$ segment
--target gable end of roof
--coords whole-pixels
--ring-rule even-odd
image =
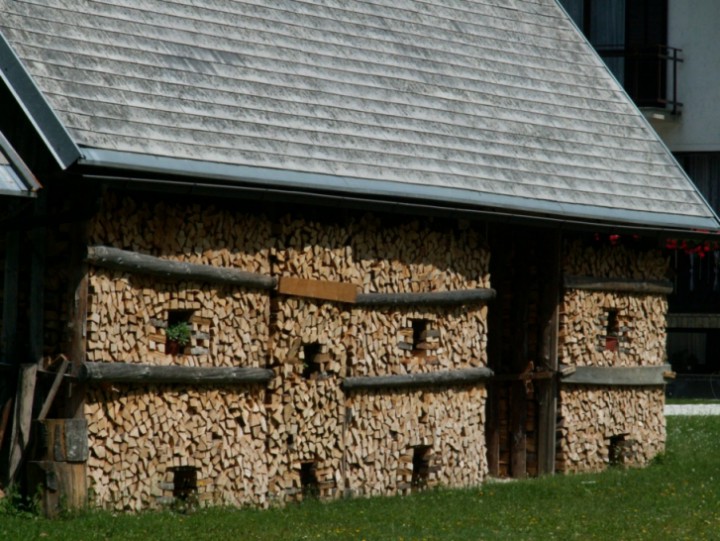
[[[1,32],[0,33],[0,81],[12,95],[24,114],[61,168],[66,169],[80,158],[81,154],[79,149],[46,100]]]

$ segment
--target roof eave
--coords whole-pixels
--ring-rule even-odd
[[[45,98],[4,36],[0,31],[0,80],[11,94],[61,169],[66,169],[81,157],[80,150]]]
[[[333,198],[349,204],[353,201],[384,201],[392,205],[415,205],[419,208],[441,207],[447,210],[528,218],[538,221],[558,223],[596,224],[605,227],[613,226],[657,231],[720,234],[720,221],[713,217],[700,217],[639,211],[565,203],[554,201],[486,193],[449,187],[442,187],[257,167],[225,164],[97,149],[83,149],[83,156],[77,165],[92,170],[110,171],[121,176],[125,175],[127,181],[140,184],[156,183],[160,190],[164,183],[150,178],[179,179],[186,188],[194,187],[196,191],[212,189],[231,191],[265,191],[268,198],[280,192],[302,194],[307,200]]]

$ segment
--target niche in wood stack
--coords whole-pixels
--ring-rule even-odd
[[[198,497],[198,468],[190,466],[178,466],[171,469],[173,476],[173,497],[176,502],[192,503],[197,501]]]
[[[315,462],[301,462],[300,475],[301,489],[303,498],[315,498],[319,497],[319,485],[317,477],[317,470]]]
[[[411,486],[413,491],[421,490],[427,487],[430,470],[431,446],[427,445],[420,445],[413,447],[412,470]]]
[[[613,466],[620,466],[632,463],[634,461],[633,452],[633,445],[638,442],[632,439],[628,439],[625,433],[609,437],[609,463]]]
[[[302,376],[306,379],[316,379],[321,373],[320,355],[321,349],[321,345],[317,342],[303,344],[303,367]]]
[[[180,354],[185,354],[189,349],[192,336],[192,324],[191,320],[193,315],[193,310],[169,310],[165,335],[166,335],[165,352],[173,355]]]
[[[607,309],[606,314],[605,344],[604,346],[607,351],[617,351],[619,344],[619,334],[618,311],[617,309]]]

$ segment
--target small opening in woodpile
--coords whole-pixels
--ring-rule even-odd
[[[304,355],[302,376],[307,379],[311,378],[314,375],[320,373],[320,365],[317,361],[317,357],[320,353],[321,347],[319,343],[312,343],[303,345],[303,351]]]
[[[423,490],[427,485],[430,468],[430,461],[431,447],[426,445],[422,445],[413,447],[412,474],[411,486],[413,490]]]
[[[181,466],[172,469],[173,473],[173,496],[176,501],[185,502],[192,502],[197,500],[198,482],[198,469],[191,466]]]
[[[166,331],[166,335],[165,352],[171,354],[182,354],[190,344],[192,333],[192,326],[191,319],[193,315],[193,310],[169,310]]]
[[[617,435],[609,437],[609,462],[611,466],[623,465],[626,459],[628,442],[627,442],[624,434]]]
[[[316,467],[315,462],[305,462],[301,464],[300,477],[301,487],[303,498],[317,498],[319,495],[319,486],[317,478]]]
[[[607,312],[606,337],[606,350],[615,351],[618,349],[619,334],[618,311],[614,309],[609,309]]]
[[[424,319],[415,319],[411,321],[413,334],[412,339],[412,348],[414,352],[418,352],[423,350],[423,346],[426,339],[426,335],[428,328],[428,320]]]

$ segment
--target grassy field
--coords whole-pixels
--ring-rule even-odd
[[[51,522],[6,506],[0,512],[0,540],[149,540],[160,539],[187,540],[301,540],[305,539],[340,540],[573,540],[686,540],[720,539],[720,417],[673,417],[668,419],[668,450],[649,467],[641,470],[613,469],[601,474],[548,477],[520,482],[490,483],[473,490],[435,490],[407,497],[345,500],[326,504],[311,502],[267,511],[208,509],[185,515],[167,512],[126,515],[95,511]]]

